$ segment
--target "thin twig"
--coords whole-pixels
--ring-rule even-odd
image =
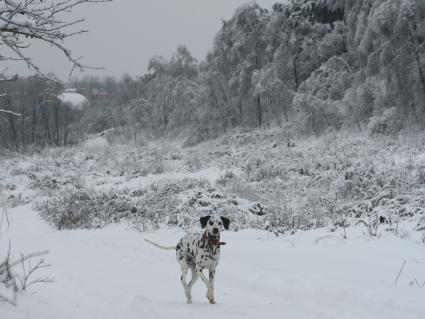
[[[37,257],[43,256],[49,254],[49,251],[47,250],[39,252],[35,253],[34,253],[27,255],[25,255],[23,261],[28,260]],[[21,259],[10,264],[10,266],[11,268],[21,263],[22,261],[22,257]]]
[[[26,291],[28,287],[34,284],[41,283],[52,283],[53,279],[48,277],[38,278],[32,280],[31,277],[36,271],[41,269],[50,267],[50,264],[46,264],[44,260],[44,259],[39,260],[35,266],[31,266],[31,260],[28,260],[28,268],[26,267],[25,260],[25,256],[21,254],[21,262],[23,274],[23,276],[19,277],[18,275],[17,279],[21,282],[21,287],[22,291]]]
[[[6,230],[10,227],[10,223],[8,215],[7,210],[6,208],[3,208],[3,210],[0,222],[0,232],[1,230],[3,225],[3,221],[5,220],[7,224],[6,229]]]

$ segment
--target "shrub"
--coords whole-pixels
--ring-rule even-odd
[[[236,178],[236,176],[233,171],[229,170],[226,170],[224,174],[219,177],[216,182],[217,184],[221,186],[225,186],[231,181],[235,178]]]
[[[248,181],[257,181],[257,182],[270,179],[277,177],[282,177],[282,178],[286,176],[286,170],[281,162],[277,161],[275,162],[268,159],[256,158],[252,158],[242,167],[244,178]]]
[[[92,228],[102,227],[109,223],[120,221],[122,218],[130,215],[133,207],[132,202],[125,196],[121,194],[100,194],[86,189],[82,189],[66,193],[61,193],[51,196],[45,201],[39,204],[37,208],[41,211],[43,217],[59,229]]]
[[[338,101],[327,100],[323,100],[309,94],[300,93],[295,96],[293,103],[293,108],[302,114],[300,120],[304,122],[304,128],[306,132],[312,131],[315,135],[319,135],[331,129],[338,130],[342,127],[343,121],[343,114]]]
[[[371,118],[368,127],[369,133],[373,136],[383,135],[388,136],[396,135],[402,128],[402,122],[396,108],[392,107],[385,110],[381,116],[375,116]]]
[[[194,153],[194,154],[189,155],[186,160],[186,165],[190,171],[196,171],[201,169],[202,167],[202,163],[198,153]]]

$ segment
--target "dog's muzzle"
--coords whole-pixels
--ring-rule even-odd
[[[210,234],[209,232],[208,237],[208,239],[213,241],[218,240],[220,239],[220,235],[218,234]]]

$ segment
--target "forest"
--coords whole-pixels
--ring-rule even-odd
[[[179,46],[170,59],[159,56],[152,57],[146,74],[135,77],[124,75],[119,79],[112,77],[99,78],[88,76],[65,83],[55,80],[53,73],[46,77],[36,75],[0,83],[0,108],[14,113],[0,114],[0,147],[21,152],[31,148],[39,148],[77,143],[87,135],[113,128],[117,132],[130,139],[137,139],[138,135],[163,136],[188,133],[188,146],[217,136],[237,127],[248,128],[288,127],[305,135],[317,135],[346,128],[360,131],[367,130],[372,134],[391,135],[408,126],[422,127],[425,122],[425,64],[425,0],[293,0],[288,3],[276,3],[270,11],[253,2],[240,6],[231,19],[223,22],[205,59],[198,62],[184,45]],[[66,87],[75,88],[88,99],[89,104],[83,111],[71,109],[55,98]]]

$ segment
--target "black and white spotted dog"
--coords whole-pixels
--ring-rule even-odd
[[[196,281],[200,278],[204,282],[207,287],[207,298],[211,304],[215,304],[214,291],[215,272],[220,256],[220,245],[225,244],[220,241],[220,234],[223,229],[229,230],[230,220],[224,217],[214,216],[207,216],[199,218],[202,228],[206,230],[201,233],[188,234],[181,239],[176,247],[164,247],[145,239],[148,242],[162,249],[176,249],[176,255],[182,271],[181,281],[186,295],[187,303],[192,303],[191,290]],[[186,279],[189,268],[191,271],[191,279],[188,285]],[[203,272],[204,268],[209,271],[208,279]]]

